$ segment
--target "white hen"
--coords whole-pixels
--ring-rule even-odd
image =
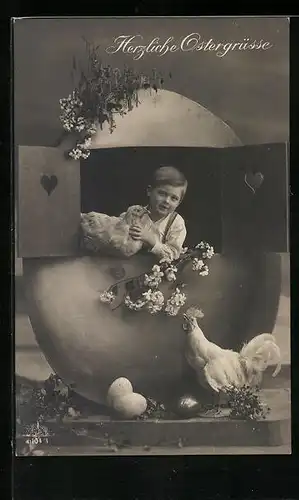
[[[242,349],[239,353],[234,351],[222,348],[207,339],[199,326],[195,317],[184,315],[184,328],[187,333],[186,358],[191,367],[196,371],[198,380],[203,385],[208,385],[216,392],[225,392],[226,388],[233,387],[241,387],[245,385],[256,386],[262,382],[263,373],[268,366],[274,363],[278,364],[272,376],[277,376],[281,368],[280,353],[279,348],[275,341],[275,337],[270,334],[261,334],[254,338],[247,344]]]
[[[85,213],[81,214],[82,245],[85,249],[97,252],[101,251],[112,256],[120,256],[129,257],[140,251],[143,242],[132,239],[129,234],[129,229],[132,224],[139,222],[145,218],[149,220],[148,212],[143,206],[135,205],[130,207],[121,217],[110,216],[102,213],[94,212]]]

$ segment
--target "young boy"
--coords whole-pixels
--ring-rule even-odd
[[[118,217],[112,217],[106,214],[94,212],[81,214],[82,247],[90,251],[103,253],[109,255],[129,257],[144,249],[154,254],[159,260],[164,259],[174,260],[179,257],[186,237],[186,230],[184,220],[176,211],[184,196],[187,188],[187,181],[182,173],[173,167],[162,167],[155,171],[151,184],[148,188],[149,205],[145,207],[138,205],[131,206]]]
[[[143,245],[160,260],[165,258],[172,260],[177,259],[181,253],[186,236],[186,229],[184,220],[176,211],[183,199],[186,192],[188,183],[185,177],[180,171],[173,167],[168,166],[158,168],[154,173],[151,185],[148,188],[147,193],[149,200],[148,208],[150,219],[149,223],[145,222],[145,224],[135,223],[129,228],[129,233],[132,238],[137,241],[142,241]]]

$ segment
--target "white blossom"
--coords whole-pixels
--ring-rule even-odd
[[[89,136],[90,135],[94,135],[97,131],[97,125],[94,123],[90,123],[88,126],[88,128],[86,130]]]
[[[170,265],[165,271],[165,276],[167,281],[172,282],[176,280],[176,274],[178,270],[176,266]]]
[[[77,132],[81,132],[83,131],[85,127],[84,124],[78,124],[74,126],[74,128]]]
[[[111,303],[115,298],[115,294],[114,296],[113,292],[112,292],[105,291],[100,294],[100,301],[104,303]]]
[[[204,265],[204,266],[200,272],[199,273],[200,276],[207,276],[209,273],[209,269],[207,265]]]
[[[89,157],[90,153],[91,152],[87,149],[83,148],[83,145],[81,144],[77,144],[75,148],[74,148],[69,152],[69,156],[76,160],[78,160],[81,158],[86,159]]]
[[[176,288],[176,289],[171,296],[167,301],[165,309],[165,312],[170,316],[176,316],[178,313],[181,307],[185,304],[187,296],[182,292],[181,292],[179,288]]]
[[[141,299],[139,299],[135,302],[133,302],[129,296],[126,296],[124,302],[127,307],[131,310],[137,311],[141,309],[142,309],[146,302]]]
[[[197,244],[195,248],[204,249],[206,248],[206,243],[202,241],[198,244]]]
[[[165,308],[165,312],[170,316],[176,316],[178,313],[180,309],[179,307],[176,307],[169,303],[168,302]]]
[[[205,265],[203,261],[204,260],[197,259],[199,258],[196,258],[192,259],[192,267],[193,271],[197,271],[201,270],[204,266]]]
[[[156,265],[154,265],[152,269],[152,273],[148,275],[146,274],[145,273],[144,280],[144,284],[152,288],[156,288],[161,282],[164,275],[164,274],[161,270],[160,266]]]
[[[83,159],[87,159],[90,155],[90,151],[88,150],[84,151],[81,151],[81,156]]]
[[[66,131],[71,132],[72,128],[73,130],[73,125],[71,121],[66,120],[66,121],[63,122],[63,127]]]
[[[85,139],[84,142],[83,144],[82,142],[82,147],[86,149],[90,148],[90,147],[92,143],[92,141],[90,137],[89,137]]]
[[[143,293],[143,296],[146,301],[150,301],[151,299],[152,294],[152,290],[150,288],[148,291]]]
[[[202,241],[194,247],[197,249],[205,250],[206,251],[202,253],[202,257],[205,258],[211,259],[213,257],[214,253],[214,248],[210,245],[207,243]]]
[[[82,112],[83,102],[78,98],[77,91],[73,91],[67,98],[59,99],[61,110],[60,118],[63,128],[68,132],[72,133],[72,131],[80,132],[86,131],[87,137],[82,144],[77,144],[73,150],[69,152],[69,156],[77,161],[81,158],[86,159],[89,157],[90,153],[89,149],[91,145],[91,141],[90,137],[97,131],[97,127],[95,123],[85,118]]]
[[[206,254],[208,259],[211,259],[214,255],[214,248],[212,246],[208,246],[210,247],[208,248]]]
[[[167,271],[166,276],[167,281],[172,282],[176,280],[176,276],[175,272],[174,272],[170,271],[172,272],[168,272]]]
[[[80,159],[81,155],[82,152],[80,148],[76,147],[77,148],[73,148],[69,153],[69,156],[76,160]]]
[[[143,293],[143,296],[146,302],[146,306],[148,310],[151,314],[154,314],[158,312],[163,308],[164,302],[164,295],[158,290],[153,290],[149,289],[148,291]]]

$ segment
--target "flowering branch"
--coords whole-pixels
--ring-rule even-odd
[[[117,307],[124,304],[130,311],[140,311],[145,310],[153,314],[160,312],[164,312],[169,316],[177,316],[182,307],[186,304],[187,297],[186,293],[181,290],[186,288],[186,284],[177,282],[178,277],[187,263],[191,262],[193,271],[198,272],[199,276],[208,276],[209,270],[206,260],[212,258],[214,254],[214,248],[205,242],[201,242],[192,249],[185,249],[177,261],[162,260],[153,266],[150,273],[144,273],[134,278],[124,279],[119,281],[111,286],[100,294],[100,299],[102,303],[106,303],[112,305],[119,293],[120,289],[120,284],[125,284],[125,290],[124,295]],[[159,287],[163,281],[174,285],[174,289],[167,301]]]
[[[122,69],[103,65],[98,54],[98,48],[85,40],[87,56],[87,69],[79,71],[80,75],[76,86],[68,97],[60,99],[60,106],[61,110],[60,119],[65,131],[73,136],[76,143],[75,147],[66,154],[76,160],[81,158],[85,159],[89,157],[92,136],[97,132],[98,128],[102,129],[105,122],[109,125],[110,134],[115,130],[115,115],[123,116],[139,105],[138,91],[142,89],[153,89],[156,93],[163,84],[163,76],[154,69],[151,74],[140,74],[133,69],[126,66]],[[74,56],[73,63],[73,77],[77,73],[79,64]]]

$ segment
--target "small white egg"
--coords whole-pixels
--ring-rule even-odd
[[[145,411],[147,407],[147,401],[145,397],[140,394],[136,393],[131,393],[115,399],[113,401],[113,408],[118,412],[121,417],[125,419],[130,419],[142,415]]]
[[[133,393],[133,388],[131,383],[127,378],[121,377],[117,379],[110,385],[107,395],[107,402],[109,406],[113,406],[113,400],[116,398],[123,396],[127,394]]]

